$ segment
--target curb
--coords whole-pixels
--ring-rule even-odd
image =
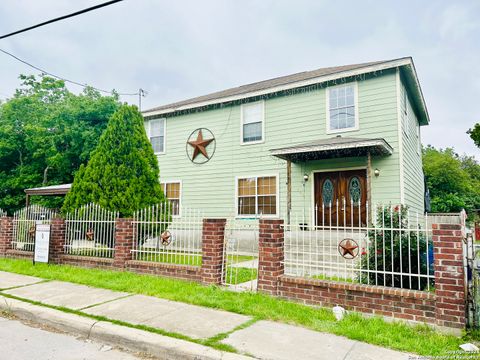
[[[76,335],[80,335],[86,338],[122,348],[139,352],[143,352],[165,360],[252,360],[252,357],[221,351],[202,345],[179,339],[172,338],[158,334],[118,325],[105,321],[101,321],[40,306],[5,297],[0,295],[0,310],[8,311],[21,319],[30,321],[39,324],[47,325],[57,330]]]

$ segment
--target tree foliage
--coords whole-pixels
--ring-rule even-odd
[[[34,77],[21,75],[21,88],[17,90],[12,99],[0,104],[0,207],[11,212],[25,205],[24,189],[27,188],[72,182],[74,173],[81,165],[87,161],[110,117],[119,106],[118,96],[101,96],[98,92],[88,88],[78,95],[71,93],[65,86],[64,82],[47,76]],[[60,207],[64,198],[41,198],[43,204],[52,207]]]
[[[86,166],[81,166],[75,177],[72,189],[65,199],[63,210],[69,211],[91,202],[97,203],[104,208],[114,211],[119,211],[122,216],[132,216],[135,211],[164,201],[165,199],[159,183],[159,173],[158,162],[146,134],[143,123],[143,118],[135,106],[123,105],[111,118],[106,129],[102,135],[98,144]]]
[[[472,129],[469,129],[467,133],[469,134],[471,138],[474,142],[477,147],[480,147],[480,123],[476,123]]]
[[[472,210],[480,208],[480,164],[476,161],[474,157],[466,156],[460,156],[454,152],[453,148],[441,149],[436,149],[429,146],[423,150],[423,165],[431,198],[432,212],[457,212],[465,209],[469,215],[474,214]]]

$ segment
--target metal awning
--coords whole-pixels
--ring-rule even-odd
[[[26,189],[24,190],[27,195],[37,195],[42,196],[47,195],[45,196],[52,195],[63,195],[67,194],[70,190],[72,184],[63,184],[59,185],[56,185]]]
[[[337,136],[333,138],[318,140],[314,142],[300,144],[298,145],[275,149],[270,150],[271,155],[285,160],[289,160],[293,162],[302,162],[316,160],[345,157],[351,157],[366,156],[369,154],[373,156],[385,156],[393,154],[393,148],[382,138],[367,139],[346,137]]]

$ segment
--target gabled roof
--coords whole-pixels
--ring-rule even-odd
[[[311,71],[307,71],[244,85],[177,102],[157,107],[142,112],[145,117],[158,115],[165,115],[179,111],[239,100],[290,89],[302,87],[320,83],[345,77],[363,74],[399,67],[406,67],[405,75],[407,85],[412,93],[415,107],[418,111],[421,124],[428,124],[429,120],[428,114],[423,96],[411,56],[397,59],[323,68]]]

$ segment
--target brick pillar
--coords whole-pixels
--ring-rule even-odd
[[[213,284],[220,285],[222,282],[222,268],[226,268],[223,263],[224,259],[223,255],[224,249],[224,236],[226,219],[203,219],[202,240],[202,258],[201,279],[204,284]]]
[[[7,250],[11,248],[11,243],[13,240],[13,218],[11,217],[0,217],[0,256],[5,256],[7,251]]]
[[[433,224],[434,261],[435,277],[436,311],[436,321],[437,325],[453,328],[464,328],[466,321],[466,309],[465,280],[463,256],[463,238],[462,225],[458,224]]]
[[[115,244],[114,267],[122,268],[122,269],[126,267],[126,262],[132,259],[132,255],[131,251],[133,247],[134,235],[134,230],[133,219],[129,218],[117,218],[115,222]]]
[[[259,243],[259,255],[258,278],[258,291],[259,291],[273,295],[277,295],[278,283],[279,279],[284,273],[284,266],[283,262],[284,258],[284,235],[283,220],[263,219],[260,220]]]
[[[66,230],[65,221],[63,218],[54,218],[51,222],[50,236],[49,257],[49,262],[56,263],[60,263],[60,257],[65,251],[64,247],[65,243],[65,228]]]

